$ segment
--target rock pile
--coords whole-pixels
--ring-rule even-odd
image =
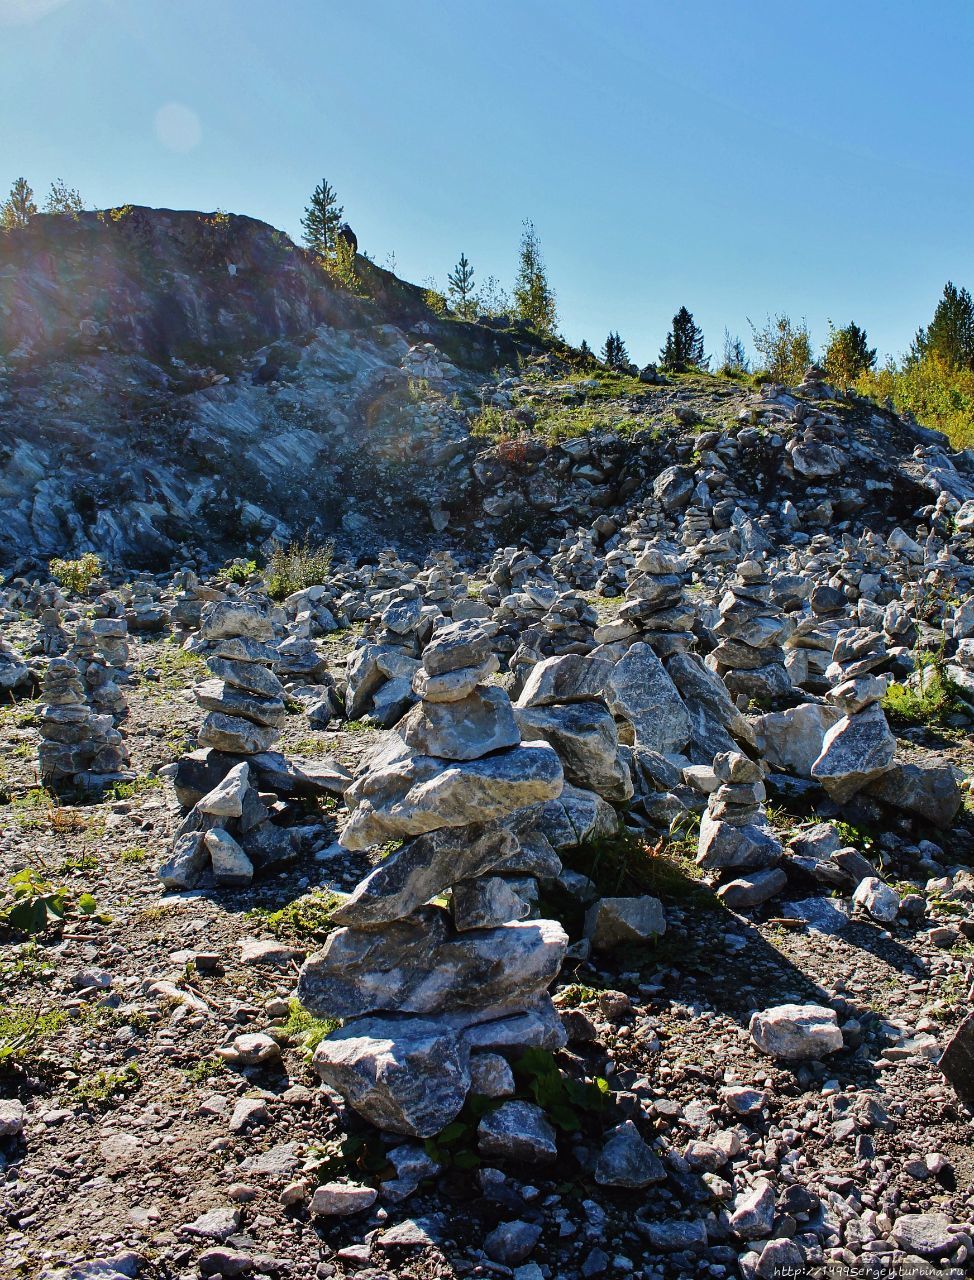
[[[413,683],[420,700],[396,727],[395,735],[345,794],[353,813],[340,842],[352,850],[404,839],[333,914],[338,927],[303,967],[297,995],[316,1016],[346,1018],[345,1026],[320,1044],[313,1061],[323,1081],[340,1092],[363,1116],[385,1129],[420,1137],[438,1132],[457,1115],[486,1054],[515,1050],[531,1044],[556,1047],[565,1041],[545,990],[559,970],[568,942],[558,922],[527,919],[531,906],[518,894],[516,877],[524,868],[517,838],[505,822],[521,808],[556,798],[563,787],[563,771],[556,752],[545,742],[523,743],[507,693],[482,682],[497,666],[487,633],[470,620],[442,625],[425,648]],[[430,901],[449,894],[449,908]]]
[[[43,783],[54,788],[72,786],[84,789],[102,787],[120,781],[131,781],[135,776],[128,768],[128,760],[121,734],[113,725],[111,716],[98,714],[88,705],[85,688],[77,667],[66,656],[51,659],[46,672],[41,693],[42,704],[39,716],[41,739],[38,750],[40,775]]]
[[[271,669],[278,656],[269,643],[275,637],[271,622],[256,606],[228,600],[211,604],[203,611],[199,636],[209,647],[207,664],[214,678],[196,686],[195,695],[207,714],[198,736],[199,746],[239,755],[249,755],[269,751],[279,736],[278,728],[285,714],[283,685]]]
[[[781,644],[791,632],[790,624],[772,600],[770,580],[764,565],[754,560],[744,560],[738,567],[737,577],[731,582],[719,605],[720,619],[714,630],[721,641],[706,661],[721,677],[732,694],[744,700],[744,705],[751,700],[773,700],[792,691],[792,682],[785,665],[785,654]]]
[[[707,808],[701,822],[697,859],[699,865],[710,871],[747,873],[724,885],[718,892],[727,905],[735,909],[756,905],[782,890],[787,878],[778,867],[782,854],[781,846],[768,821],[763,806],[766,795],[763,765],[740,753],[719,753],[714,759],[713,770],[719,785],[709,796]]]
[[[129,708],[125,694],[116,681],[116,672],[98,647],[98,638],[92,626],[82,620],[77,626],[72,646],[67,656],[77,667],[89,703],[97,714],[110,716],[116,725],[127,717]]]

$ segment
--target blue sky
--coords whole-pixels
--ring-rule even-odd
[[[599,347],[609,329],[618,329],[639,363],[656,356],[673,313],[685,303],[704,329],[708,351],[720,352],[724,327],[748,337],[747,321],[779,310],[807,318],[816,342],[825,338],[828,319],[862,324],[881,351],[902,352],[919,323],[927,322],[947,278],[974,288],[974,112],[971,108],[974,7],[970,0],[820,0],[811,6],[761,0],[319,0],[0,0],[0,189],[24,173],[41,196],[61,176],[95,206],[131,203],[251,213],[298,236],[306,196],[323,175],[337,188],[362,247],[409,279],[443,281],[462,250],[478,272],[511,283],[523,217],[536,222],[566,337]]]

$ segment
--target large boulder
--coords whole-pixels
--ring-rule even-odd
[[[495,687],[480,687],[458,701],[422,702],[415,705],[396,726],[396,732],[416,754],[450,760],[463,761],[474,760],[493,752],[518,745],[521,739],[507,692]]]
[[[421,834],[443,827],[455,827],[494,820],[527,805],[552,799],[561,793],[564,777],[560,758],[551,746],[541,742],[524,744],[477,760],[453,763],[444,769],[442,759],[408,756],[408,750],[385,758],[352,784],[346,793],[346,803],[357,805],[340,841],[348,849],[362,849],[394,839]]]
[[[522,735],[526,741],[545,740],[554,748],[562,761],[566,778],[571,783],[589,788],[610,799],[623,803],[633,795],[633,787],[630,771],[619,757],[616,725],[612,713],[601,702],[581,701],[558,706],[541,706],[517,707],[515,716]]]
[[[822,752],[810,769],[811,777],[820,782],[830,796],[840,804],[847,801],[867,784],[876,780],[889,768],[894,759],[896,743],[881,706],[874,703],[855,715],[842,717],[824,736]]]
[[[756,717],[751,723],[756,747],[771,768],[787,770],[803,778],[810,778],[812,766],[822,753],[825,735],[844,717],[837,708],[825,703],[805,703],[798,706]]]
[[[302,967],[297,994],[302,1004],[317,1016],[349,1018],[380,1011],[397,1011],[422,1014],[531,1001],[544,992],[558,974],[569,940],[558,922],[547,920],[514,921],[494,928],[455,933],[444,911],[430,906],[377,932],[346,928],[336,929]]]
[[[680,752],[691,736],[690,717],[677,689],[663,664],[649,645],[637,641],[613,668],[606,694],[612,712],[632,724],[637,744],[665,754]]]
[[[459,828],[444,828],[413,839],[381,861],[334,912],[332,918],[336,924],[370,928],[404,918],[459,881],[484,875],[500,864],[508,863],[518,850],[518,842],[511,832],[497,823]]]
[[[441,1131],[460,1112],[470,1087],[469,1050],[459,1034],[433,1020],[391,1017],[364,1017],[350,1022],[320,1043],[314,1054],[313,1065],[324,1084],[339,1092],[360,1115],[381,1129],[425,1139]]]
[[[945,829],[951,825],[961,806],[962,796],[954,769],[949,763],[921,764],[894,762],[881,776],[866,786],[866,793],[888,805],[915,814],[938,828]]]

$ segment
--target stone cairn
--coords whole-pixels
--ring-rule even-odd
[[[207,713],[198,736],[199,746],[240,755],[251,755],[270,750],[280,734],[278,728],[284,717],[283,686],[271,669],[278,655],[269,642],[275,637],[272,623],[257,606],[227,600],[212,604],[203,611],[199,637],[208,647],[207,665],[214,677],[196,687],[195,696]]]
[[[707,809],[701,820],[697,861],[705,870],[718,872],[725,882],[717,894],[733,909],[755,906],[782,890],[788,880],[778,864],[782,857],[782,847],[768,821],[763,805],[766,795],[763,765],[738,752],[721,752],[714,758],[713,771],[718,787],[709,795]]]
[[[70,638],[63,625],[60,608],[55,605],[42,607],[39,616],[40,631],[31,649],[33,653],[45,655],[49,657],[58,657],[66,654],[70,646]]]
[[[126,671],[129,659],[128,628],[123,600],[116,593],[105,593],[97,599],[92,608],[91,629],[96,639],[98,647],[106,662],[117,671]]]
[[[627,603],[620,609],[617,621],[597,630],[595,634],[596,640],[638,639],[650,645],[659,658],[666,658],[675,653],[685,651],[694,645],[692,629],[695,611],[685,597],[682,575],[685,571],[685,565],[681,558],[654,546],[646,546],[638,556],[626,588]],[[606,634],[607,629],[612,629],[613,634]]]
[[[157,873],[167,889],[184,890],[198,885],[209,870],[215,885],[247,885],[255,873],[291,861],[318,832],[318,827],[285,827],[274,824],[273,796],[267,804],[261,792],[341,795],[350,777],[326,761],[317,769],[306,763],[300,769],[273,750],[284,714],[283,686],[271,668],[277,655],[269,642],[275,637],[272,623],[259,606],[242,601],[224,600],[205,606],[196,643],[203,647],[212,677],[196,687],[195,694],[206,715],[198,735],[199,748],[170,768],[177,796],[190,810],[178,831],[168,859]]]
[[[844,714],[825,734],[820,754],[811,767],[811,777],[819,782],[836,803],[845,804],[862,788],[882,777],[893,765],[896,743],[881,705],[888,683],[886,676],[873,674],[888,658],[883,634],[864,628],[850,628],[839,633],[832,661],[825,673],[834,682],[825,699]]]
[[[125,617],[130,631],[150,633],[161,630],[167,624],[168,618],[167,610],[162,603],[162,592],[158,585],[148,577],[140,576],[133,582],[126,601]]]
[[[89,703],[97,714],[110,716],[116,725],[128,716],[129,710],[125,694],[116,682],[116,673],[103,653],[99,652],[98,638],[93,628],[89,623],[82,621],[77,626],[72,646],[67,656],[77,667]]]
[[[40,719],[39,771],[43,783],[56,789],[65,786],[95,788],[133,779],[121,734],[113,725],[111,716],[98,714],[88,705],[85,688],[77,666],[67,657],[55,657],[49,663],[42,687]]]
[[[756,560],[745,560],[738,567],[737,577],[731,582],[719,604],[720,620],[714,630],[721,641],[708,658],[708,663],[721,677],[732,694],[747,701],[754,699],[774,699],[792,692],[792,682],[785,665],[785,654],[781,643],[790,633],[791,625],[773,602],[770,580],[764,566]]]
[[[514,887],[522,866],[518,840],[510,828],[518,811],[558,797],[564,773],[557,754],[546,742],[523,743],[505,691],[482,683],[498,666],[488,635],[472,620],[443,624],[425,648],[413,685],[420,698],[344,797],[353,813],[340,839],[345,848],[359,850],[403,839],[404,843],[381,861],[333,914],[337,927],[302,968],[297,997],[318,1017],[346,1019],[344,1027],[320,1043],[313,1062],[323,1082],[340,1093],[365,1118],[385,1130],[424,1138],[438,1132],[457,1115],[475,1078],[480,1091],[492,1065],[501,1081],[496,1097],[511,1092],[510,1072],[500,1057],[531,1045],[558,1048],[565,1038],[546,991],[559,971],[568,941],[558,922],[527,918],[530,908]]]

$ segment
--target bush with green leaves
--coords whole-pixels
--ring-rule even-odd
[[[883,700],[883,708],[894,722],[913,724],[942,724],[947,717],[960,709],[956,690],[944,671],[942,662],[932,654],[922,653],[918,655],[917,670],[904,682],[894,682],[889,685]]]
[[[95,580],[101,575],[103,568],[100,558],[93,553],[89,552],[74,560],[54,558],[50,561],[49,568],[51,576],[61,587],[83,596]]]
[[[255,560],[246,560],[237,557],[226,565],[219,575],[226,581],[241,585],[247,582],[257,571],[257,566]]]
[[[274,545],[265,572],[268,593],[272,599],[280,601],[297,591],[326,583],[331,572],[334,544],[330,541],[322,545],[314,546],[307,541],[303,543],[293,542],[286,546]]]
[[[9,928],[29,934],[40,934],[50,927],[59,928],[71,915],[93,916],[97,910],[96,901],[90,893],[77,894],[63,886],[56,886],[30,867],[14,874],[8,882],[11,902],[2,912],[2,920]]]

